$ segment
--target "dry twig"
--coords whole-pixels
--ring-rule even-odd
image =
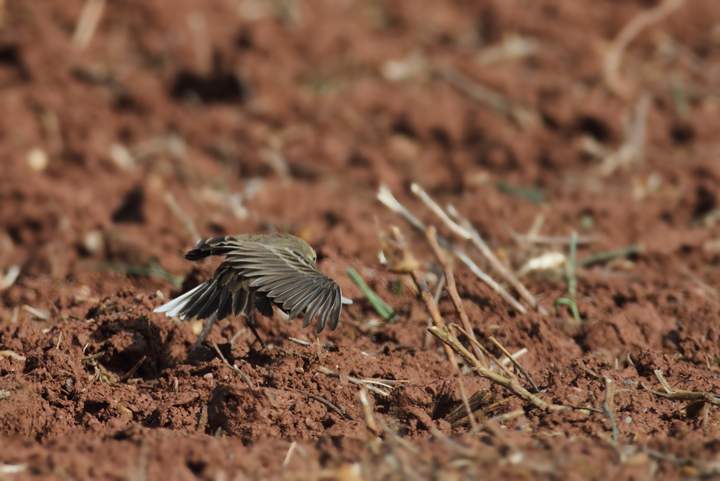
[[[414,269],[411,274],[420,292],[422,298],[425,303],[427,308],[430,313],[433,320],[434,327],[444,328],[444,321],[441,316],[437,307],[424,279],[418,269]],[[453,351],[446,345],[444,345],[445,350],[449,360],[457,373],[460,374],[460,370]]]
[[[608,377],[604,377],[605,388],[606,386],[605,397],[602,406],[602,410],[609,418],[611,425],[613,445],[617,445],[618,437],[618,430],[616,421],[613,413],[615,389],[615,385],[614,380]]]
[[[411,275],[417,287],[419,293],[422,299],[425,303],[430,314],[434,325],[440,327],[444,326],[444,320],[440,314],[436,304],[424,278],[419,270],[419,262],[417,262],[409,250],[405,241],[399,229],[395,227],[390,228],[393,238],[383,234],[380,239],[382,250],[388,262],[389,267],[392,271]],[[443,345],[445,351],[456,372],[460,375],[460,370],[453,352],[448,346]]]
[[[628,84],[622,77],[619,71],[623,55],[627,47],[630,43],[641,31],[649,26],[662,20],[673,11],[681,6],[685,0],[666,0],[653,8],[643,12],[634,17],[630,22],[625,25],[609,47],[605,55],[603,65],[603,74],[607,85],[618,96],[625,99],[629,97],[631,88]]]
[[[463,75],[455,69],[450,67],[446,67],[438,70],[439,73],[446,81],[465,94],[490,108],[498,114],[508,119],[521,129],[537,124],[539,116],[528,108],[517,103],[513,103],[507,99],[501,94]]]
[[[364,421],[366,425],[369,440],[373,445],[379,442],[379,437],[382,433],[382,430],[378,427],[373,415],[373,412],[365,389],[361,389],[358,393],[358,397]]]
[[[443,267],[444,275],[447,280],[447,289],[455,308],[459,315],[462,323],[469,336],[475,339],[474,331],[465,310],[457,289],[452,268],[450,264],[441,251],[437,241],[436,229],[431,225],[426,231],[426,238],[434,254],[438,261]],[[488,365],[484,355],[476,345],[475,350],[479,360],[485,365]]]
[[[458,377],[457,382],[463,403],[472,429],[476,429],[477,423],[469,402],[462,378],[463,377]]]
[[[717,395],[711,392],[698,392],[682,390],[678,390],[671,388],[665,379],[662,370],[654,370],[655,374],[658,380],[666,392],[654,391],[643,384],[643,387],[654,395],[668,399],[680,401],[701,401],[720,406],[720,396]]]
[[[450,250],[455,255],[483,282],[485,283],[508,302],[514,309],[523,314],[527,312],[526,308],[513,297],[500,285],[477,266],[460,248],[441,237],[437,235],[437,241],[439,245]],[[395,199],[389,189],[384,185],[380,187],[377,198],[392,211],[400,215],[410,223],[412,227],[424,234],[427,227]]]
[[[448,205],[448,212],[459,222],[456,222],[448,216],[430,196],[418,184],[414,183],[411,186],[412,192],[416,194],[430,210],[438,216],[445,224],[449,228],[457,235],[466,240],[470,240],[486,258],[493,268],[515,288],[517,292],[531,304],[534,309],[544,314],[549,314],[536,300],[524,286],[499,260],[483,240],[467,219],[462,218],[452,205]]]
[[[437,284],[433,299],[437,305],[445,283],[445,274],[443,273],[440,278]],[[426,331],[424,343],[424,349],[430,349],[432,338],[432,334],[428,331]],[[433,325],[432,317],[430,316],[427,324],[428,328]]]
[[[511,230],[509,230],[512,237],[520,244],[530,243],[535,244],[567,245],[571,243],[571,237],[545,236],[541,235],[519,234]],[[578,236],[577,244],[588,244],[597,241],[601,237],[593,235],[588,236]]]
[[[375,384],[391,389],[394,387],[389,385],[387,380],[363,380],[348,376],[347,378],[348,382],[361,386],[371,391],[384,397],[389,397],[388,393],[372,385]],[[340,374],[324,367],[320,366],[317,371],[332,377],[340,377]]]
[[[165,202],[173,213],[183,224],[188,233],[191,237],[193,242],[198,241],[201,237],[195,223],[189,215],[183,211],[183,210],[177,202],[172,192],[166,190],[164,197]]]
[[[140,367],[144,361],[148,357],[144,354],[143,357],[124,375],[120,378],[119,382],[127,382],[136,372]]]
[[[489,340],[505,354],[509,360],[525,377],[532,386],[535,392],[539,394],[540,390],[527,372],[517,361],[514,356],[509,353],[495,338],[491,336]]]
[[[231,369],[239,374],[247,384],[249,388],[254,389],[254,385],[246,374],[236,366],[230,364],[222,353],[219,347],[215,341],[212,341],[213,347],[216,352],[225,365]]]
[[[447,210],[459,221],[462,227],[467,233],[469,239],[476,247],[487,259],[492,266],[526,301],[530,303],[533,309],[544,315],[548,315],[548,311],[538,303],[536,299],[532,295],[510,270],[505,267],[499,260],[466,218],[462,218],[451,204]]]
[[[504,422],[521,417],[525,415],[525,411],[521,409],[517,410],[511,411],[510,412],[498,415],[488,419],[474,427],[470,432],[470,434],[475,434],[481,431],[491,424]]]
[[[647,116],[650,104],[650,95],[646,93],[641,95],[634,109],[625,113],[624,118],[625,140],[618,150],[605,157],[598,168],[600,176],[605,177],[609,176],[619,168],[633,164],[643,164],[646,134]]]
[[[503,371],[508,378],[516,378],[515,374],[506,367],[506,363],[500,361],[491,353],[475,339],[470,338],[464,329],[460,326],[456,324],[451,324],[450,327],[455,328],[468,337],[473,344],[480,349],[491,362],[490,370],[494,371],[494,366],[496,366],[502,371]]]
[[[83,50],[88,46],[91,41],[106,5],[106,0],[86,0],[85,4],[78,20],[73,36],[73,42],[79,50]]]
[[[293,453],[297,445],[297,441],[293,441],[290,446],[287,453],[283,463],[283,467],[287,466],[289,463]]]
[[[47,321],[49,317],[49,313],[46,311],[34,308],[28,305],[23,305],[22,308],[25,311],[29,313],[34,317],[41,320],[46,321]]]
[[[314,400],[320,402],[337,413],[343,418],[350,420],[352,420],[352,417],[346,411],[342,410],[338,407],[321,397],[317,395],[304,391],[296,389],[293,389],[293,391],[303,394]]]
[[[565,406],[556,405],[545,402],[522,387],[516,379],[508,378],[502,376],[481,365],[477,359],[446,329],[442,329],[434,326],[429,330],[444,343],[449,346],[462,357],[465,362],[479,375],[503,387],[518,397],[527,402],[531,403],[542,410],[548,412],[553,412],[562,410],[566,408]]]

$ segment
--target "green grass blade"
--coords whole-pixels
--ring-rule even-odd
[[[348,276],[355,282],[376,312],[389,323],[393,323],[397,321],[398,317],[392,308],[375,293],[370,288],[353,268],[349,268],[347,272]]]

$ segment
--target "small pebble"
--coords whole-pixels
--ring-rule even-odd
[[[90,254],[94,254],[98,252],[102,249],[104,242],[103,234],[99,231],[92,231],[85,234],[83,238],[83,246]]]
[[[632,417],[629,416],[625,418],[624,421],[627,424],[631,424],[632,422]]]
[[[48,164],[48,157],[44,150],[40,148],[33,148],[28,152],[27,157],[27,163],[30,168],[34,171],[39,172],[45,170]]]
[[[203,377],[204,379],[209,381],[213,379],[213,374],[211,373],[206,373]]]

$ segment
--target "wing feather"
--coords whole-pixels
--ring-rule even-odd
[[[320,272],[314,262],[299,250],[294,248],[289,236],[278,235],[275,242],[267,242],[267,236],[248,234],[236,236],[226,236],[201,240],[185,257],[191,260],[199,260],[212,255],[227,256],[212,278],[204,284],[158,308],[157,312],[181,314],[183,318],[208,316],[216,311],[220,319],[232,313],[236,315],[247,312],[250,298],[256,292],[287,313],[292,320],[305,310],[304,328],[317,316],[317,328],[320,333],[327,324],[333,330],[337,325],[342,305],[342,294],[337,283]]]
[[[317,319],[317,332],[320,333],[324,328],[326,324],[328,317],[330,313],[330,308],[334,300],[335,293],[334,290],[327,290],[327,296],[325,300],[322,304],[318,312]]]
[[[306,311],[305,319],[303,321],[303,328],[307,327],[312,321],[318,311],[322,305],[325,301],[328,295],[328,291],[322,290],[318,296],[311,302]]]

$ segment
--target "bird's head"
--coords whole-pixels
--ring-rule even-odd
[[[317,259],[317,255],[313,248],[308,244],[306,242],[302,241],[300,246],[300,250],[304,256],[305,256],[309,259],[314,263],[315,263]]]

